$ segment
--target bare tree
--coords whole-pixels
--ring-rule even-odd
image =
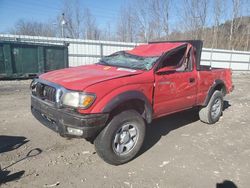
[[[100,37],[100,31],[98,27],[97,26],[95,18],[93,16],[88,8],[86,8],[84,9],[83,20],[83,28],[84,38],[89,39],[99,39]]]
[[[243,20],[242,12],[242,8],[244,5],[244,1],[242,0],[232,0],[232,13],[230,29],[229,41],[229,45],[228,47],[229,49],[233,49],[237,48],[238,45],[240,45],[239,41],[242,36],[238,35],[237,34],[237,33],[242,25],[242,18]]]
[[[116,32],[118,40],[123,42],[127,42],[127,25],[123,23],[127,20],[127,15],[126,11],[123,11],[125,10],[121,8],[120,16],[118,21],[117,23],[116,30],[117,30]]]
[[[129,5],[125,6],[122,6],[120,10],[120,14],[118,19],[117,28],[117,36],[118,40],[125,42],[132,42],[136,41],[136,29],[138,26],[136,25],[136,21],[135,12],[133,8]]]
[[[150,19],[151,19],[149,14],[148,13],[150,9],[150,0],[138,0],[134,2],[135,4],[135,8],[136,10],[135,15],[135,19],[137,23],[138,30],[137,35],[140,41],[144,42],[148,42],[151,36],[153,28],[150,25]]]
[[[130,42],[135,41],[146,42],[150,40],[160,39],[162,37],[166,38],[169,33],[169,10],[170,0],[136,0],[133,4],[129,4],[122,6],[120,11],[120,15],[117,26],[117,31],[118,39],[122,41],[126,41]]]
[[[95,17],[92,15],[91,11],[87,8],[82,8],[81,10],[81,4],[80,6],[79,0],[74,0],[73,2],[64,0],[64,6],[62,10],[64,14],[66,22],[66,27],[65,27],[67,31],[68,37],[75,38],[95,39],[99,39],[100,37],[100,30],[97,25]]]
[[[247,37],[245,50],[247,51],[250,50],[250,43],[249,45],[250,41],[250,23],[247,27],[246,36]]]
[[[121,7],[115,28],[109,23],[101,30],[98,26],[95,16],[91,13],[90,9],[82,7],[79,0],[65,1],[61,12],[65,15],[66,24],[65,27],[65,37],[90,39],[117,40],[127,42],[146,42],[150,40],[175,39],[181,40],[188,39],[203,39],[206,47],[230,49],[247,50],[250,48],[250,17],[249,13],[250,7],[249,0],[182,0],[178,3],[171,3],[171,0],[136,0],[128,4],[128,2]],[[16,34],[20,34],[44,36],[57,36],[61,29],[60,24],[61,13],[58,18],[58,29],[54,24],[35,22],[20,20],[10,32]],[[172,16],[173,11],[170,12],[170,7],[175,10],[176,16]],[[175,23],[170,25],[171,18],[173,18]]]
[[[164,34],[166,37],[166,39],[168,39],[169,31],[169,15],[170,17],[169,13],[170,5],[171,1],[169,0],[163,0],[162,5],[162,12],[161,10],[162,16],[161,15],[162,21],[162,25]]]
[[[226,3],[222,0],[214,0],[213,5],[214,15],[214,19],[213,34],[213,38],[211,47],[214,48],[218,48],[219,32],[220,27],[219,29],[219,27],[221,22],[223,9],[222,8],[224,3]]]
[[[248,24],[246,24],[246,32],[245,30],[246,36],[246,42],[245,40],[246,44],[245,49],[246,51],[250,51],[250,18],[248,23],[247,21]],[[250,5],[249,0],[246,0],[245,5],[247,5],[243,7],[245,7],[245,11],[248,13],[250,13]]]
[[[208,4],[208,0],[201,0],[203,1],[197,0],[184,0],[183,4],[184,8],[183,13],[184,13],[182,17],[183,17],[183,23],[187,31],[191,32],[192,37],[191,35],[190,37],[196,39],[202,39],[203,37],[203,32],[205,25],[206,27],[207,18]]]
[[[153,34],[152,38],[156,39],[158,38],[162,38],[167,39],[167,38],[169,34],[169,16],[170,0],[152,0],[150,4],[150,15],[151,13],[150,25],[153,29],[152,32]]]
[[[19,20],[11,30],[10,28],[10,33],[14,34],[23,35],[39,36],[43,36],[52,37],[56,36],[56,30],[51,24],[47,23],[37,22],[31,21]]]
[[[80,4],[78,0],[75,0],[72,2],[65,0],[63,6],[62,12],[66,21],[66,26],[65,28],[67,32],[66,33],[66,37],[74,38],[78,38],[82,37],[83,34],[81,29],[83,24],[83,14],[80,10]],[[60,24],[61,18],[61,14],[58,18],[59,26]]]
[[[115,40],[115,38],[114,34],[111,29],[111,25],[108,21],[108,24],[107,22],[105,28],[103,28],[102,32],[100,34],[100,39],[102,40],[106,40],[110,41],[111,40]]]

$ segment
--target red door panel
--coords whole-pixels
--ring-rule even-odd
[[[176,73],[172,73],[163,75],[155,75],[155,85],[154,104],[154,108],[155,116],[157,117],[168,114],[185,109],[189,108],[195,105],[196,101],[197,78],[196,77],[194,73],[195,72],[174,72]]]

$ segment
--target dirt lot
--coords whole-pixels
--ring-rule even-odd
[[[234,75],[235,91],[225,99],[225,108],[222,119],[214,126],[209,126],[200,122],[195,109],[173,115],[154,121],[148,128],[145,144],[139,156],[132,161],[121,166],[113,166],[105,163],[97,155],[92,144],[82,139],[73,139],[69,140],[61,137],[45,127],[33,118],[30,112],[30,99],[29,86],[30,80],[20,81],[0,81],[0,164],[2,169],[0,173],[0,187],[7,187],[111,187],[175,187],[179,188],[188,187],[211,188],[226,180],[240,188],[250,186],[250,115],[250,74]]]

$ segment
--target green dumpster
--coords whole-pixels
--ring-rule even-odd
[[[6,74],[5,73],[5,69],[4,58],[3,49],[3,45],[0,44],[0,75]]]
[[[46,72],[50,71],[64,68],[68,67],[68,49],[67,45],[56,45],[46,44],[28,43],[18,42],[0,41],[0,78],[10,78],[10,79],[35,77],[40,74]]]

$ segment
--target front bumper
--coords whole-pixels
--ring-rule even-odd
[[[31,96],[31,111],[34,117],[44,125],[49,128],[58,133],[62,136],[65,137],[77,137],[88,138],[95,137],[104,127],[108,118],[108,114],[92,114],[82,115],[72,110],[62,109],[55,107],[55,105],[51,103],[46,102],[40,99],[33,96]],[[72,134],[68,132],[68,128],[74,128],[72,129],[82,130],[82,134],[77,136]]]

